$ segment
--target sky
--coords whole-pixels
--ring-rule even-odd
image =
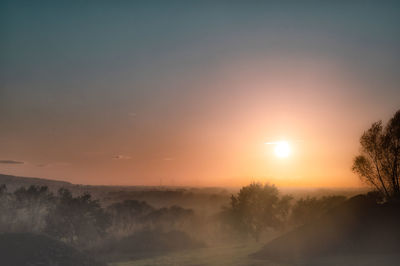
[[[240,186],[254,181],[267,182],[286,187],[356,187],[362,184],[351,171],[352,160],[359,150],[359,137],[375,120],[387,121],[400,107],[400,5],[394,1],[68,1],[63,3],[55,1],[1,1],[0,10],[0,173],[56,179],[82,184],[109,185]],[[273,146],[264,143],[287,140],[292,150],[287,159],[274,156]]]

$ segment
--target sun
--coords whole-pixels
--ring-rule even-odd
[[[276,156],[279,158],[285,158],[289,156],[291,152],[291,149],[289,143],[286,141],[279,141],[277,142],[276,142],[274,151]]]

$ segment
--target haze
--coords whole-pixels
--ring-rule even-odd
[[[64,4],[48,2],[42,4],[1,2],[0,7],[1,26],[0,61],[0,173],[51,178],[84,184],[141,185],[240,186],[255,180],[291,187],[353,187],[362,185],[351,171],[352,159],[357,154],[359,137],[372,122],[392,115],[400,106],[400,7],[397,1],[380,3],[367,1],[349,3],[295,2],[198,2],[171,1],[147,2],[105,2]],[[272,146],[264,143],[282,140],[291,142],[291,155],[283,159],[276,157]]]

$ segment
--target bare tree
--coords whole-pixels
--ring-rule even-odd
[[[388,122],[386,126],[383,126],[382,121],[375,122],[360,138],[361,149],[360,150],[360,155],[355,157],[352,170],[359,175],[360,179],[377,190],[388,200],[400,199],[400,189],[399,185],[400,169],[400,109]]]

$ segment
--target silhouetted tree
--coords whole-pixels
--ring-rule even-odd
[[[107,210],[111,217],[111,225],[110,230],[113,234],[117,234],[124,235],[132,233],[139,229],[143,228],[143,218],[153,211],[154,211],[154,208],[145,202],[136,200],[126,200],[122,202],[115,203],[109,206]]]
[[[258,241],[261,234],[265,229],[270,228],[278,229],[282,226],[289,211],[291,198],[290,196],[286,196],[280,197],[278,189],[273,185],[253,183],[244,187],[240,190],[237,196],[232,195],[230,209],[227,210],[230,215],[232,221],[235,228],[252,236]]]
[[[35,232],[39,232],[43,230],[46,225],[46,217],[51,207],[54,203],[53,199],[54,197],[52,193],[49,190],[47,186],[38,186],[32,185],[28,188],[22,187],[16,190],[13,194],[14,198],[11,204],[15,212],[15,216],[14,227],[19,230],[24,231]]]
[[[144,216],[144,222],[150,225],[154,228],[162,229],[166,230],[179,229],[181,230],[186,224],[191,222],[194,218],[194,211],[190,209],[186,209],[179,206],[173,205],[175,206],[161,208],[153,211],[149,213],[145,218]]]
[[[359,175],[360,179],[377,190],[388,200],[400,199],[400,188],[399,184],[400,170],[400,110],[395,113],[384,128],[382,121],[375,122],[361,137],[360,141],[361,147],[361,154],[355,157],[352,170]]]
[[[48,234],[75,245],[83,246],[93,243],[100,238],[104,236],[109,224],[109,217],[101,207],[98,201],[91,199],[91,195],[87,193],[74,198],[69,190],[63,188],[58,191],[58,195],[56,205],[49,213],[47,220],[47,226],[45,230]]]

